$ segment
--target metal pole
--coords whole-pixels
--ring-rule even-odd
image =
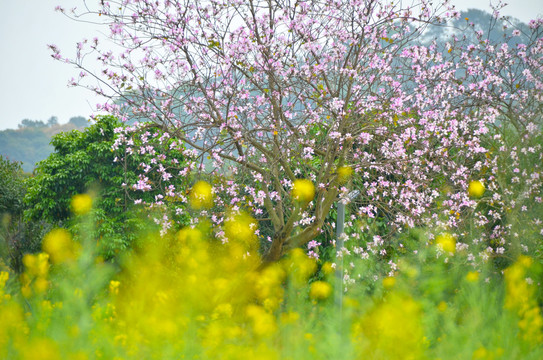
[[[344,245],[343,235],[344,231],[345,209],[345,204],[340,201],[337,204],[336,236],[336,279],[337,289],[335,299],[336,303],[339,308],[340,312],[340,318],[342,313],[343,295],[343,255],[339,262],[338,255],[342,249]]]
[[[336,278],[337,286],[336,288],[340,291],[336,291],[335,300],[340,312],[340,322],[342,319],[343,292],[343,280],[344,258],[343,254],[342,254],[340,263],[337,258],[339,252],[343,249],[344,245],[344,241],[343,236],[344,232],[345,212],[345,205],[342,201],[338,201],[337,204],[336,237]],[[353,201],[361,192],[355,189],[346,196],[349,201]]]

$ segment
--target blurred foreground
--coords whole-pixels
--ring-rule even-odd
[[[90,239],[76,243],[68,231],[61,229],[52,230],[43,240],[43,253],[24,256],[24,271],[20,276],[5,270],[0,275],[0,359],[165,359],[174,358],[219,359],[543,359],[543,320],[541,313],[540,266],[529,257],[521,256],[502,273],[493,271],[491,266],[476,271],[454,247],[446,236],[438,237],[435,244],[421,242],[420,249],[401,258],[395,277],[372,276],[369,282],[353,282],[342,297],[334,263],[316,261],[297,248],[279,262],[263,267],[258,254],[257,240],[251,229],[250,217],[232,217],[224,228],[229,241],[226,245],[212,238],[210,229],[203,223],[197,227],[184,229],[169,237],[148,235],[131,251],[122,256],[117,267],[105,262],[96,253],[95,245]],[[351,262],[351,273],[363,272],[367,276],[375,264]]]

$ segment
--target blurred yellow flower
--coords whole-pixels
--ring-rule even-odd
[[[387,299],[368,312],[360,322],[354,324],[353,331],[354,337],[361,346],[359,352],[366,354],[364,358],[373,359],[403,359],[423,359],[424,337],[421,306],[409,296],[392,293]]]
[[[230,214],[224,225],[224,232],[229,241],[244,245],[244,249],[248,250],[258,248],[258,239],[255,232],[258,226],[254,218],[250,215],[244,212],[239,212]]]
[[[49,283],[45,278],[41,277],[35,280],[34,286],[37,292],[37,293],[41,293],[45,292],[48,288],[49,287]]]
[[[331,294],[332,292],[332,288],[330,284],[326,282],[322,281],[316,281],[312,283],[311,282],[309,295],[311,299],[318,300],[324,300],[328,298]]]
[[[468,193],[471,198],[481,198],[485,192],[485,188],[482,182],[478,180],[474,180],[476,181],[471,181],[468,187]]]
[[[21,348],[21,359],[28,360],[34,360],[38,359],[43,360],[60,360],[61,358],[59,347],[57,343],[53,340],[49,338],[37,338],[30,341],[25,347]]]
[[[479,274],[477,271],[470,271],[466,276],[466,280],[469,282],[477,282],[479,278],[480,275]]]
[[[527,277],[533,261],[530,257],[521,255],[516,262],[504,271],[504,275],[506,286],[506,295],[504,307],[516,313],[519,319],[518,326],[520,328],[522,338],[530,343],[539,344],[543,341],[543,318],[537,300],[536,287],[532,280]]]
[[[60,263],[64,262],[68,260],[75,259],[75,245],[72,239],[71,235],[67,230],[59,228],[60,229],[55,229],[49,232],[44,238],[42,246],[43,250],[49,255],[53,263]]]
[[[315,194],[315,188],[313,184],[310,180],[304,179],[298,179],[294,181],[294,182],[291,194],[294,199],[304,203],[310,202],[314,198]]]
[[[280,316],[281,323],[284,324],[294,324],[298,321],[300,317],[299,313],[293,311],[290,311],[286,312],[282,312]]]
[[[257,305],[249,304],[246,308],[246,316],[252,320],[252,326],[254,333],[258,336],[269,336],[277,331],[277,325],[274,316],[266,311],[265,309]]]
[[[86,214],[91,210],[92,206],[92,199],[90,195],[86,194],[77,194],[72,197],[71,202],[71,207],[74,214],[78,215],[82,215]]]
[[[389,289],[393,288],[396,282],[396,278],[391,276],[387,277],[385,277],[382,282],[385,289]]]
[[[111,280],[109,284],[109,290],[111,294],[117,295],[119,290],[120,282],[121,281]]]
[[[455,253],[456,247],[456,242],[454,238],[451,234],[447,233],[442,233],[436,237],[436,244],[444,251],[448,253]]]
[[[338,168],[337,172],[338,176],[338,181],[341,185],[342,184],[348,181],[352,175],[353,171],[353,169],[349,166],[343,166],[339,168]]]
[[[322,267],[322,271],[325,275],[329,275],[335,273],[335,269],[334,268],[330,262],[325,262]]]
[[[186,227],[182,229],[177,233],[177,238],[181,244],[186,245],[191,245],[193,246],[198,244],[202,241],[203,237],[203,236],[202,232],[198,229],[189,227]]]
[[[296,249],[291,250],[288,257],[285,261],[286,270],[292,279],[295,286],[300,286],[305,285],[309,277],[317,270],[317,266],[315,260],[307,256],[303,250],[299,248],[294,248]]]
[[[23,258],[23,263],[26,270],[26,274],[31,275],[29,276],[46,277],[49,269],[49,254],[41,253],[36,255],[30,254],[25,254]]]
[[[9,273],[5,271],[1,271],[3,272],[0,272],[0,289],[2,289],[5,285],[5,284],[9,278]]]
[[[482,346],[473,352],[472,360],[473,359],[487,359],[489,355],[489,353],[485,347]]]
[[[221,303],[216,307],[211,315],[211,319],[215,320],[221,318],[231,318],[233,313],[233,309],[231,304],[229,303]]]
[[[190,200],[190,204],[193,209],[198,210],[204,208],[209,208],[213,206],[213,197],[212,188],[210,184],[204,181],[199,181],[193,185],[189,198]]]

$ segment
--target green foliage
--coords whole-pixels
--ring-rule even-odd
[[[23,207],[23,197],[25,192],[24,179],[23,173],[19,162],[13,162],[0,156],[0,259],[7,260],[10,256],[10,250],[14,241],[20,234],[19,228]]]
[[[137,180],[138,167],[149,156],[136,154],[121,158],[124,148],[115,153],[112,149],[116,136],[115,129],[123,126],[118,120],[111,116],[102,116],[96,118],[96,123],[82,131],[75,130],[55,135],[51,142],[55,150],[49,157],[38,164],[33,178],[29,179],[29,188],[24,200],[28,207],[25,213],[25,221],[44,221],[59,226],[77,226],[77,221],[71,214],[71,200],[74,195],[89,192],[95,199],[93,219],[98,224],[95,234],[96,240],[106,239],[101,241],[105,257],[111,257],[119,251],[127,248],[134,239],[137,227],[137,210],[133,204],[135,199],[152,200],[155,194],[151,191],[144,193],[134,191],[126,184],[134,184]],[[178,159],[182,160],[180,153]]]
[[[22,270],[22,265],[21,260],[24,253],[39,251],[39,241],[34,240],[40,238],[43,233],[41,223],[35,222],[27,224],[23,222],[24,203],[23,200],[26,192],[25,175],[22,170],[20,162],[13,162],[0,156],[0,264],[8,265],[17,271]]]
[[[5,213],[9,213],[13,215],[20,215],[22,212],[22,200],[25,190],[24,181],[24,176],[20,162],[12,161],[9,160],[0,155],[0,214]]]

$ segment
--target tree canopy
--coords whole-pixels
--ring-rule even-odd
[[[246,209],[262,222],[269,222],[274,230],[264,258],[276,261],[286,250],[308,243],[322,231],[323,224],[335,201],[344,201],[352,186],[350,182],[351,169],[360,193],[356,213],[361,218],[384,216],[392,232],[432,220],[444,228],[457,227],[462,213],[473,212],[477,204],[466,192],[470,180],[484,178],[492,190],[496,174],[485,175],[486,169],[493,169],[491,153],[483,137],[507,122],[520,134],[533,135],[540,130],[542,86],[543,20],[534,20],[523,30],[526,41],[519,44],[520,29],[511,32],[500,44],[465,20],[464,35],[424,42],[425,31],[432,26],[447,26],[447,20],[460,20],[460,12],[446,2],[434,5],[427,1],[402,2],[362,1],[147,1],[104,1],[100,7],[71,15],[103,22],[109,29],[108,36],[119,48],[97,39],[79,42],[77,56],[67,60],[53,44],[51,56],[79,67],[80,77],[73,81],[113,100],[100,107],[124,119],[151,119],[171,137],[187,144],[192,161],[179,173],[162,173],[165,182],[190,173],[208,171],[225,179],[216,183],[214,191],[230,196],[217,198],[222,208]],[[301,201],[291,198],[293,185],[300,178],[309,179],[316,188],[312,201]],[[86,61],[88,52],[94,53],[104,70],[94,73]],[[508,20],[498,16],[501,4],[495,7],[491,28]],[[245,173],[246,184],[233,183],[231,175]],[[144,176],[138,185],[143,191],[151,188]],[[217,224],[223,223],[225,215],[213,217]],[[486,212],[478,217],[489,223]],[[540,173],[540,167],[523,178]],[[183,195],[176,187],[172,194]]]

